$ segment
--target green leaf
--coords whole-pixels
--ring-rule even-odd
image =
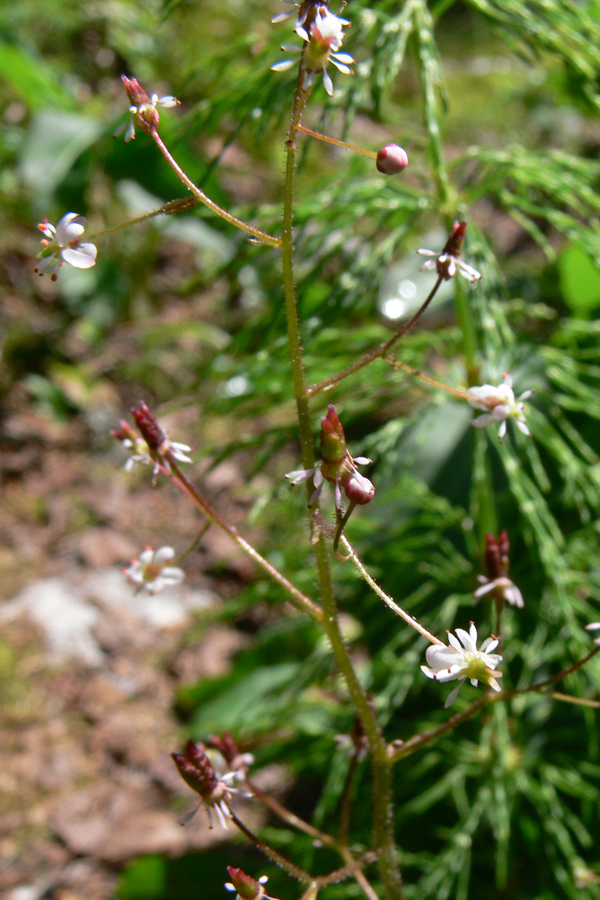
[[[600,273],[588,255],[578,244],[571,244],[564,249],[559,256],[558,265],[561,287],[563,298],[568,307],[580,318],[588,318],[593,309],[600,306]]]
[[[34,115],[21,158],[21,172],[24,179],[36,193],[40,203],[52,194],[68,173],[81,153],[96,142],[104,130],[104,125],[80,115],[54,109]]]

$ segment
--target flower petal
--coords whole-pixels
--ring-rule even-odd
[[[89,242],[86,242],[74,248],[70,247],[66,247],[61,250],[61,256],[65,262],[74,267],[83,269],[93,267],[96,263],[97,249],[95,245]]]

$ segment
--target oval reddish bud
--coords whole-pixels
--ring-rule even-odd
[[[378,171],[384,174],[389,175],[396,174],[404,170],[409,164],[408,156],[405,150],[397,144],[388,144],[379,150],[377,154],[376,163]]]
[[[344,490],[348,499],[355,504],[362,505],[369,503],[373,498],[375,494],[375,487],[369,479],[355,471],[344,486]]]

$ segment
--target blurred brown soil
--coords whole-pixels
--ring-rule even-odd
[[[246,640],[243,634],[215,622],[221,604],[252,574],[226,538],[211,528],[199,548],[186,559],[186,583],[154,598],[135,593],[119,571],[148,544],[156,548],[168,542],[182,553],[203,524],[201,517],[164,478],[153,489],[149,467],[127,475],[122,468],[127,455],[120,444],[102,438],[128,409],[113,389],[105,392],[102,424],[95,429],[83,413],[61,422],[35,410],[27,394],[18,387],[13,391],[1,426],[3,499],[0,529],[2,596],[0,607],[0,895],[15,900],[46,898],[100,900],[112,896],[120,868],[139,854],[160,852],[175,856],[225,839],[220,829],[209,830],[202,812],[183,829],[179,820],[194,805],[195,797],[181,781],[169,756],[188,737],[172,711],[176,686],[227,672],[233,654]],[[207,476],[205,485],[233,522],[241,522],[244,501],[224,501],[226,486],[241,480],[235,467],[227,463]],[[170,433],[186,441],[185,413],[169,419]],[[219,578],[206,575],[219,560]],[[256,825],[256,813],[251,809],[244,817]]]

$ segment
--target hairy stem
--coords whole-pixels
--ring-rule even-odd
[[[318,605],[298,589],[241,536],[235,527],[228,524],[220,516],[204,499],[183,474],[174,460],[170,458],[169,462],[172,473],[172,479],[196,504],[206,516],[228,534],[231,539],[265,571],[275,581],[285,590],[294,606],[300,610],[307,613],[314,619],[318,621],[323,621],[323,612]]]
[[[414,325],[423,314],[435,296],[443,280],[443,276],[439,276],[437,281],[426,299],[421,306],[408,322],[403,325],[392,337],[343,371],[321,382],[310,387],[309,392],[310,397],[321,391],[329,389],[345,378],[368,365],[376,359],[384,357],[395,343]]]
[[[377,159],[377,152],[367,150],[358,146],[345,141],[333,138],[315,131],[299,123],[297,130],[309,136],[327,143],[347,149],[351,150],[365,156],[375,159]]]
[[[314,547],[323,612],[322,624],[331,645],[335,659],[344,679],[370,745],[372,754],[374,783],[374,850],[377,854],[380,876],[385,888],[388,900],[403,900],[402,882],[397,863],[392,807],[391,768],[387,754],[387,746],[365,692],[356,675],[339,627],[337,606],[333,590],[328,551],[323,534],[318,530]],[[296,136],[308,93],[304,86],[304,71],[301,64],[285,146],[285,172],[283,205],[282,260],[286,315],[290,358],[297,411],[303,466],[308,469],[314,466],[313,436],[310,422],[309,391],[306,384],[296,298],[294,272],[293,211],[297,153]],[[310,502],[311,486],[307,482],[307,501]]]
[[[208,197],[204,192],[191,181],[174,159],[154,127],[150,133],[157,146],[171,168],[199,202],[201,202],[217,215],[251,236],[255,241],[275,247],[281,247],[281,239],[268,234],[244,222],[222,208]]]
[[[413,617],[399,606],[377,583],[366,569],[356,552],[348,540],[343,535],[341,540],[349,555],[348,557],[360,574],[378,596],[399,616],[413,628],[429,641],[433,644],[443,645],[444,642],[432,634]]]

